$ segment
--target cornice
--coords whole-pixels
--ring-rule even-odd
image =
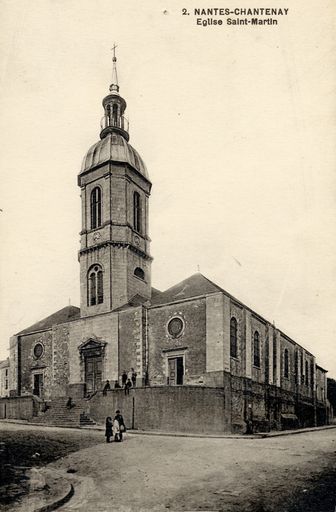
[[[150,242],[152,241],[150,237],[146,235],[144,235],[140,232],[134,230],[133,226],[129,223],[128,222],[124,223],[117,223],[110,220],[109,221],[105,221],[102,225],[97,228],[85,230],[85,229],[80,231],[78,235],[84,235],[100,231],[102,229],[109,226],[121,227],[125,227],[128,228],[134,233],[144,240],[146,240]]]
[[[139,248],[128,242],[122,241],[105,241],[100,243],[93,246],[82,249],[79,252],[79,257],[85,254],[94,252],[102,248],[110,246],[120,248],[128,248],[133,252],[141,256],[147,260],[151,261],[154,259],[150,255],[143,251]]]

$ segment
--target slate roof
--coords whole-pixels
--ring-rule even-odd
[[[1,370],[2,368],[6,368],[9,367],[10,364],[9,359],[10,358],[6,358],[5,360],[0,361],[0,366]]]
[[[80,316],[80,308],[71,305],[65,307],[49,316],[45,318],[25,329],[16,334],[21,335],[27,334],[32,332],[45,330],[50,328],[54,325],[65,323],[72,320],[78,319]]]
[[[218,286],[200,273],[196,273],[165,291],[156,293],[152,297],[151,304],[152,306],[161,305],[180,300],[194,297],[218,292],[223,290]]]

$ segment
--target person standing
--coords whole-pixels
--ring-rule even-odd
[[[127,374],[125,370],[124,369],[122,376],[122,386],[123,388],[126,384],[127,380]]]
[[[127,381],[125,385],[125,395],[130,393],[129,392],[129,391],[132,386],[132,384],[130,380],[131,379],[127,379]]]
[[[113,434],[113,426],[112,419],[111,417],[107,417],[106,420],[106,427],[105,431],[106,441],[108,443],[110,443],[110,440]]]
[[[131,368],[131,379],[133,387],[136,387],[136,380],[137,374],[134,369],[135,368]]]
[[[115,441],[120,442],[123,440],[123,433],[126,432],[126,429],[123,417],[121,414],[120,410],[117,410],[116,413],[113,424],[113,432]]]
[[[107,395],[107,391],[111,389],[110,383],[109,380],[107,380],[104,386],[103,391],[103,396],[106,396]]]

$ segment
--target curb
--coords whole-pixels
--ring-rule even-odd
[[[128,429],[126,433],[140,435],[157,436],[193,438],[225,439],[238,439],[242,440],[271,438],[284,436],[295,435],[310,432],[314,432],[332,429],[336,428],[336,424],[328,425],[317,427],[310,427],[303,429],[281,431],[263,432],[252,434],[207,434],[197,433],[175,432],[153,431],[145,431]],[[49,428],[60,428],[89,431],[101,432],[105,430],[104,426],[98,424],[94,426],[72,427],[32,423],[21,420],[0,420],[0,426],[1,422],[22,424],[29,426],[37,426]]]
[[[35,512],[50,512],[57,509],[66,503],[71,499],[74,494],[74,489],[73,485],[68,483],[69,487],[69,489],[67,493],[61,498],[53,502],[38,508],[33,511]]]
[[[75,492],[73,484],[62,474],[49,468],[46,471],[46,467],[39,468],[39,473],[44,474],[46,473],[45,478],[45,482],[50,490],[55,496],[46,495],[43,488],[38,491],[29,492],[17,503],[13,503],[12,512],[50,512],[57,509],[69,501],[73,496]],[[34,503],[35,499],[38,501]],[[61,489],[60,486],[60,481],[61,483]]]

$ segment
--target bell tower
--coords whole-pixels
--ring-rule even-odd
[[[81,316],[86,317],[110,311],[133,301],[144,302],[151,298],[151,271],[150,240],[148,232],[148,207],[151,185],[145,164],[139,154],[129,143],[129,126],[125,116],[126,102],[120,95],[117,73],[115,49],[114,45],[113,55],[112,82],[109,89],[109,93],[103,100],[104,115],[101,122],[100,140],[89,149],[84,158],[78,181],[81,191],[82,222],[81,245],[79,253],[81,298]]]

